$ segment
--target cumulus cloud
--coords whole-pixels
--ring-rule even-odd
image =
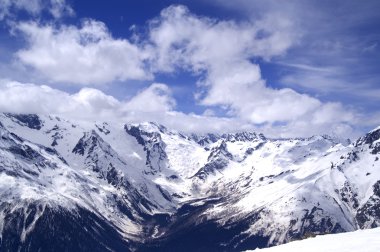
[[[155,83],[140,92],[130,100],[124,105],[124,110],[140,112],[140,111],[149,112],[161,112],[170,111],[174,109],[176,103],[172,96],[170,88],[167,85],[159,83]]]
[[[27,48],[18,51],[16,56],[22,63],[32,67],[51,81],[61,83],[71,83],[87,85],[92,84],[94,85],[107,83],[118,80],[123,81],[134,79],[139,80],[151,78],[151,75],[146,71],[144,67],[147,56],[138,46],[131,43],[125,39],[116,39],[112,37],[104,23],[93,20],[84,20],[80,27],[63,25],[59,27],[53,24],[41,25],[35,22],[21,23],[17,25],[16,29],[22,33],[26,39],[28,44]]]
[[[228,62],[255,57],[261,57],[268,59],[274,56],[283,54],[294,42],[297,38],[297,35],[291,32],[292,25],[289,20],[269,17],[253,23],[249,22],[237,23],[233,21],[222,21],[204,17],[200,17],[193,14],[184,6],[170,6],[162,11],[160,16],[150,22],[150,40],[153,44],[153,49],[156,56],[155,60],[157,71],[173,71],[175,66],[186,67],[190,68],[194,71],[201,71],[220,60],[223,65],[228,58]]]
[[[73,15],[74,13],[73,9],[67,4],[65,0],[0,0],[0,21],[6,18],[14,18],[15,12],[23,11],[33,16],[40,15],[43,11],[47,11],[49,13],[55,18],[60,18],[66,15]]]
[[[55,114],[63,115],[78,118],[89,119],[93,118],[97,112],[100,116],[109,114],[115,116],[114,110],[120,106],[120,102],[114,98],[106,95],[102,92],[96,89],[85,88],[74,94],[70,94],[66,92],[43,85],[28,84],[11,81],[2,80],[0,86],[0,110],[5,112],[22,113]]]
[[[259,65],[252,63],[252,59],[259,57],[269,59],[274,56],[284,54],[297,38],[291,31],[292,24],[286,20],[265,19],[252,23],[238,23],[231,21],[221,21],[192,15],[185,6],[172,6],[162,11],[161,16],[151,22],[150,39],[155,47],[157,71],[174,71],[179,68],[192,71],[196,74],[200,74],[203,78],[198,84],[204,88],[204,93],[199,95],[201,105],[214,106],[224,105],[230,107],[230,113],[257,123],[269,122],[292,119],[306,112],[305,108],[314,106],[315,100],[288,90],[277,91],[267,88],[261,76]],[[311,102],[305,106],[296,106],[297,101],[306,103]],[[293,107],[287,113],[283,113],[282,108]]]
[[[33,113],[49,115],[58,115],[68,119],[90,122],[99,121],[112,121],[118,123],[138,123],[148,121],[152,121],[160,123],[170,128],[186,132],[197,132],[201,133],[210,132],[215,132],[236,131],[245,129],[252,130],[252,125],[242,123],[238,120],[229,118],[221,118],[209,116],[202,116],[175,111],[175,102],[171,95],[170,89],[167,85],[160,83],[154,83],[150,86],[144,89],[135,96],[128,100],[120,101],[111,96],[105,94],[100,90],[92,88],[84,88],[76,93],[72,94],[43,85],[38,85],[30,83],[21,83],[13,81],[4,80],[0,80],[0,111],[4,112],[19,113]]]
[[[194,15],[185,6],[170,6],[162,11],[160,15],[148,23],[147,31],[136,40],[119,39],[113,38],[104,23],[93,20],[85,20],[80,26],[47,24],[43,25],[35,22],[19,23],[16,28],[26,37],[27,47],[17,52],[17,57],[22,63],[32,67],[52,82],[64,83],[69,82],[83,85],[104,84],[119,81],[153,79],[155,74],[184,71],[198,77],[195,101],[205,107],[206,113],[202,115],[186,114],[175,110],[176,103],[167,85],[155,83],[140,92],[129,101],[120,101],[96,89],[85,88],[75,94],[71,94],[47,87],[29,84],[24,86],[18,83],[3,85],[3,97],[6,101],[7,94],[19,100],[20,111],[34,108],[38,113],[56,113],[87,118],[97,117],[120,118],[131,121],[155,121],[187,131],[222,130],[226,131],[244,129],[258,130],[273,136],[305,136],[320,133],[352,134],[353,125],[358,122],[361,115],[355,111],[335,102],[324,102],[307,94],[300,93],[290,88],[275,88],[268,86],[262,75],[258,60],[271,61],[286,54],[290,48],[297,44],[300,38],[293,22],[285,16],[274,14],[247,21],[240,22],[220,20]],[[16,89],[26,88],[36,99],[17,94]],[[213,109],[225,111],[226,117],[214,117]],[[18,106],[10,107],[0,102],[0,108],[15,110]],[[48,97],[56,97],[56,107],[52,110],[53,101]]]
[[[217,117],[210,113],[205,113],[204,115],[188,114],[176,111],[175,101],[168,86],[161,83],[154,83],[141,91],[129,100],[121,101],[94,88],[83,88],[76,93],[72,94],[46,86],[5,80],[0,80],[0,111],[16,113],[33,113],[49,115],[58,115],[68,119],[90,122],[109,121],[117,123],[138,123],[148,121],[160,123],[170,128],[189,133],[195,133],[252,131],[261,132],[272,137],[310,136],[311,133],[318,134],[328,133],[339,136],[352,136],[358,134],[350,125],[339,122],[331,123],[336,109],[343,113],[344,108],[337,104],[332,104],[324,107],[326,111],[320,111],[320,114],[315,114],[309,118],[311,123],[304,120],[293,121],[286,125],[269,125],[257,126],[244,119],[233,117]],[[366,122],[365,118],[357,118],[357,119]]]
[[[55,114],[66,116],[70,118],[94,120],[101,118],[111,120],[117,119],[119,117],[126,117],[130,113],[136,114],[141,113],[153,114],[156,113],[164,113],[172,111],[175,106],[175,102],[171,95],[170,89],[167,85],[159,83],[154,83],[148,87],[140,91],[137,95],[126,101],[120,101],[112,96],[107,95],[103,92],[97,89],[91,88],[83,88],[76,93],[71,94],[48,86],[28,83],[21,83],[13,81],[2,80],[0,83],[0,111],[20,113]]]
[[[172,6],[162,11],[160,16],[150,23],[150,39],[156,54],[156,71],[175,71],[179,69],[190,71],[201,78],[198,83],[202,91],[198,95],[199,103],[206,106],[221,106],[227,108],[228,114],[250,122],[256,124],[285,122],[289,123],[296,120],[306,120],[310,122],[310,117],[320,117],[325,111],[329,111],[329,117],[324,117],[324,123],[348,122],[347,118],[351,118],[351,113],[340,109],[329,109],[335,106],[329,103],[325,104],[315,98],[305,94],[301,94],[291,89],[275,89],[268,87],[261,75],[260,66],[253,61],[259,58],[266,60],[285,54],[287,50],[297,42],[298,36],[294,33],[292,21],[281,16],[272,15],[250,22],[221,21],[194,15],[184,6]]]

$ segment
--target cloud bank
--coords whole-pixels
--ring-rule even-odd
[[[63,116],[65,118],[90,122],[101,121],[111,121],[117,123],[152,121],[160,123],[174,129],[186,132],[198,132],[202,133],[209,132],[215,132],[232,131],[248,129],[252,129],[252,126],[243,124],[236,119],[221,118],[182,113],[175,110],[175,102],[171,94],[170,88],[166,85],[161,83],[154,83],[148,87],[140,91],[137,95],[126,101],[120,101],[111,96],[107,95],[98,89],[90,88],[83,88],[76,93],[72,94],[52,88],[48,86],[29,83],[22,83],[6,80],[0,80],[0,111],[4,112],[19,113],[32,113]]]
[[[331,124],[329,117],[333,116],[335,110],[340,108],[326,106],[326,111],[320,111],[323,116],[316,115],[316,120],[328,120],[319,122],[316,128],[310,123],[299,121],[286,125],[255,125],[241,118],[235,117],[219,117],[208,115],[187,114],[176,110],[175,101],[168,86],[161,83],[155,83],[140,91],[136,96],[124,101],[120,101],[95,88],[83,88],[77,92],[72,94],[43,85],[38,85],[30,83],[22,83],[6,80],[0,80],[0,111],[15,113],[32,113],[61,116],[68,119],[90,122],[110,121],[116,123],[123,124],[127,122],[136,123],[147,121],[157,122],[173,129],[188,133],[196,133],[252,131],[260,132],[273,137],[290,137],[309,136],[311,132],[317,134],[329,133],[338,136],[350,136],[356,133],[350,126],[343,124]],[[320,127],[324,125],[331,128]]]

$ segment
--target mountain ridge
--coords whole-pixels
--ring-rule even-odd
[[[123,248],[140,251],[164,251],[181,249],[185,251],[236,251],[280,244],[312,234],[334,233],[380,226],[380,194],[379,129],[375,129],[352,143],[339,143],[335,138],[326,136],[315,136],[308,138],[272,139],[253,132],[196,135],[177,132],[155,123],[131,124],[115,124],[108,122],[80,123],[53,116],[9,114],[0,114],[1,147],[0,160],[0,179],[5,185],[17,188],[23,199],[12,199],[13,193],[6,190],[6,186],[0,187],[2,209],[0,217],[2,237],[11,231],[3,226],[15,204],[27,209],[42,198],[51,203],[55,197],[66,200],[58,204],[67,215],[74,208],[102,224],[96,226],[114,229],[113,238],[118,240]],[[27,245],[22,242],[7,243],[8,237],[1,245],[3,249],[23,248]],[[94,238],[97,229],[83,233]],[[15,171],[26,170],[28,175],[18,176]],[[112,239],[98,242],[111,247]],[[16,233],[27,235],[21,225]],[[30,189],[35,194],[29,195],[22,192]],[[89,249],[88,244],[83,244],[83,250]],[[27,163],[20,154],[29,157]],[[37,162],[39,156],[47,162]],[[33,228],[29,229],[28,234],[33,234]],[[109,249],[117,252],[120,248]],[[15,147],[9,149],[11,142]],[[41,245],[29,245],[35,248]]]

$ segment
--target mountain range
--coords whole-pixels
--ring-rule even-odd
[[[239,251],[277,245],[321,234],[336,233],[380,227],[380,127],[371,131],[354,141],[343,140],[325,135],[306,138],[274,139],[254,132],[240,132],[221,134],[192,134],[179,132],[151,122],[136,124],[121,122],[82,122],[51,115],[1,113],[0,121],[0,251]]]

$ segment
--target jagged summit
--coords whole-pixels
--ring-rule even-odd
[[[365,144],[367,144],[372,145],[377,143],[378,141],[379,143],[380,135],[380,127],[377,128],[371,131],[364,136],[359,138],[356,142],[356,145]]]
[[[256,133],[244,132],[221,134],[185,134],[154,123],[115,125],[110,122],[81,123],[54,116],[6,114],[0,114],[0,214],[1,250],[18,250],[27,247],[33,250],[43,249],[43,239],[52,241],[52,248],[61,249],[104,250],[166,251],[170,250],[193,251],[204,249],[210,251],[237,251],[280,244],[312,234],[335,233],[379,226],[380,189],[379,129],[370,132],[351,144],[345,144],[330,136],[315,136],[308,138],[272,139]],[[60,218],[68,219],[66,223],[58,222]],[[102,244],[95,249],[94,242]],[[77,240],[76,233],[82,238]]]

